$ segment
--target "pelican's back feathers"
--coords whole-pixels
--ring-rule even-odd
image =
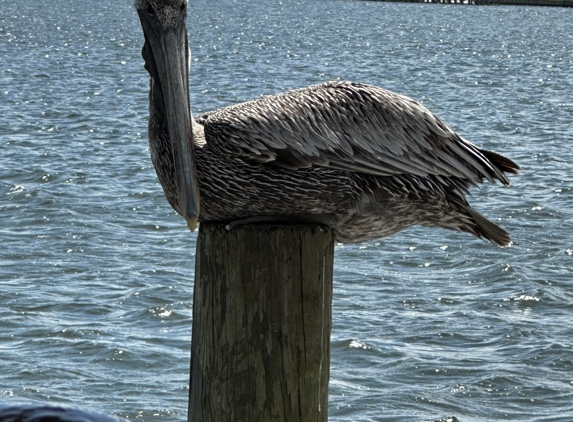
[[[505,184],[510,183],[504,172],[516,173],[519,167],[509,159],[480,148],[460,137],[422,105],[408,98],[374,86],[347,82],[330,82],[271,96],[264,96],[256,100],[223,108],[200,116],[195,120],[204,125],[207,142],[213,149],[251,163],[267,163],[284,168],[295,169],[322,166],[345,171],[381,176],[408,174],[425,177],[431,175],[458,178],[472,184],[479,183],[486,179],[492,182],[498,180]]]

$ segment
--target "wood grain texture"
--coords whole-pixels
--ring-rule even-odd
[[[237,421],[327,421],[331,320],[333,255],[333,235],[330,229],[319,226],[244,225],[228,231],[222,225],[202,223],[199,230],[195,276],[189,415],[189,421],[214,422]]]

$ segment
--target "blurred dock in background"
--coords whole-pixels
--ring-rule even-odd
[[[510,5],[533,6],[567,7],[573,7],[573,0],[373,0],[377,1],[404,2],[423,3],[459,4],[470,5]]]

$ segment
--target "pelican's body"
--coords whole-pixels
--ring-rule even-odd
[[[163,68],[158,66],[158,50],[164,55],[162,43],[148,39],[160,31],[156,29],[147,33],[143,54],[151,76],[149,138],[152,160],[169,203],[190,221],[250,222],[271,221],[324,224],[333,228],[338,242],[360,242],[388,236],[413,225],[433,226],[464,231],[505,246],[511,244],[510,235],[472,209],[465,199],[468,187],[486,180],[510,184],[504,172],[516,173],[519,167],[509,159],[479,148],[460,137],[424,107],[410,99],[377,87],[347,82],[331,82],[260,99],[207,113],[187,124],[193,128],[185,142],[184,119],[172,118],[172,98],[179,98],[162,79]],[[145,31],[145,19],[156,19],[150,26],[164,24],[167,33],[179,23],[173,23],[175,6],[187,4],[181,0],[136,0]],[[188,169],[192,164],[196,173],[195,188],[179,173],[178,166]],[[198,187],[200,194],[200,211],[188,218],[198,199],[187,193]],[[189,158],[179,156],[190,145]],[[183,145],[174,144],[172,133]],[[178,20],[186,21],[182,10]]]

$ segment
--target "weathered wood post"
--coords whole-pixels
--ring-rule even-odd
[[[266,421],[327,421],[330,350],[333,256],[334,243],[331,229],[319,226],[243,225],[227,231],[222,224],[201,223],[198,237],[195,274],[189,413],[189,422]]]

